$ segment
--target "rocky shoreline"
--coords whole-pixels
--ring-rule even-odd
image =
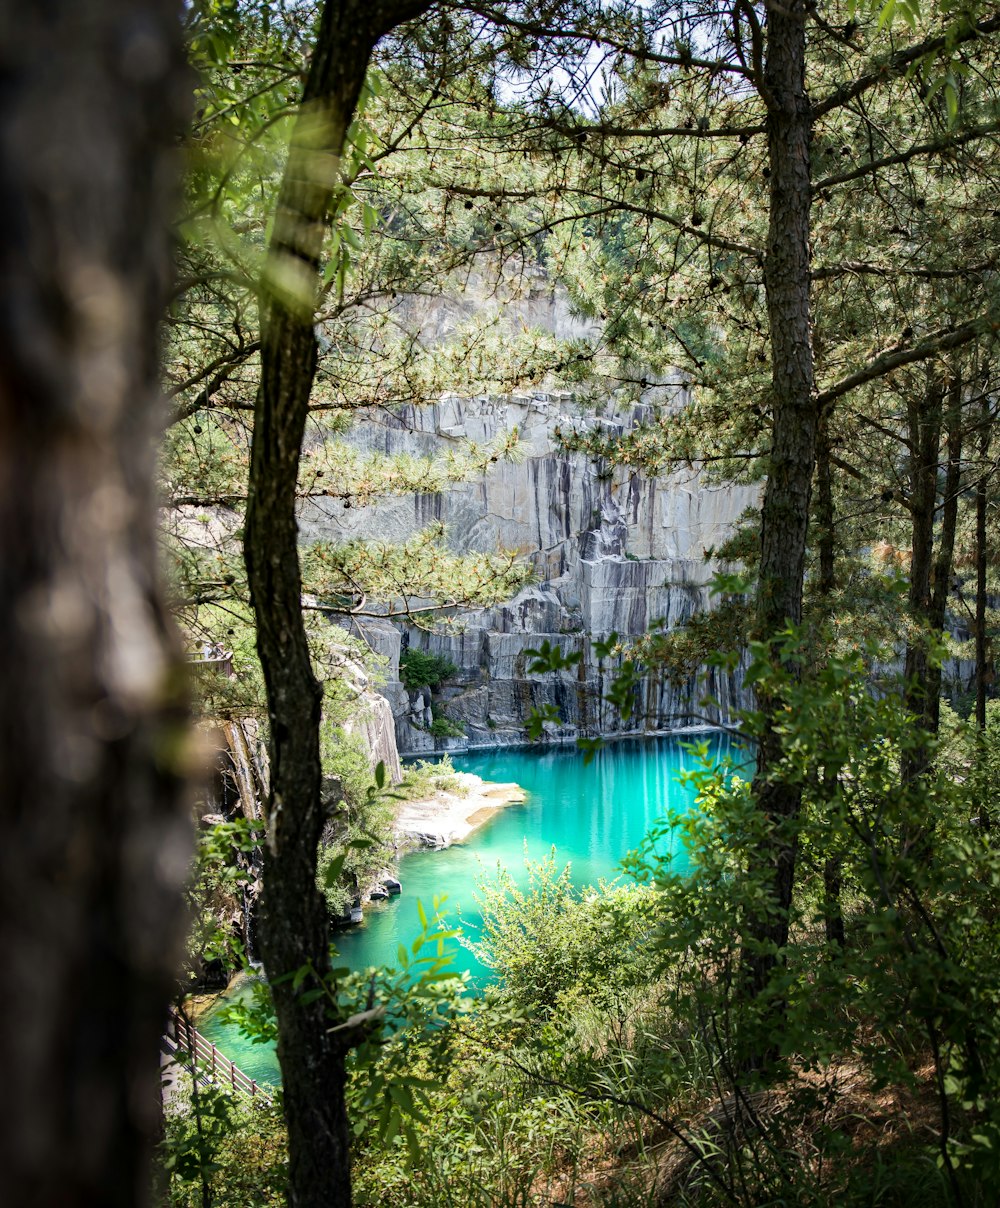
[[[499,810],[511,804],[523,803],[528,796],[518,784],[489,782],[471,773],[459,772],[453,776],[459,783],[459,792],[439,791],[426,798],[401,803],[396,818],[396,832],[400,842],[440,849],[464,840]]]

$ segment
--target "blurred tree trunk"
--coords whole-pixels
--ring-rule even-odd
[[[184,930],[180,892],[189,853],[189,825],[182,805],[179,769],[185,725],[179,662],[158,583],[153,451],[159,422],[157,330],[169,286],[169,233],[177,178],[174,145],[186,111],[189,91],[176,0],[52,0],[35,5],[0,0],[3,101],[0,111],[0,634],[3,651],[3,692],[0,696],[0,1069],[0,1164],[5,1202],[15,1205],[135,1205],[148,1201],[150,1143],[159,1109],[158,1045]]]

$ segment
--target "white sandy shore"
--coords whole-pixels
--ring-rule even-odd
[[[441,848],[464,840],[498,810],[509,804],[522,802],[527,798],[524,790],[515,783],[500,783],[488,782],[471,773],[458,772],[454,775],[468,791],[465,795],[448,792],[439,792],[426,799],[401,803],[397,813],[396,830],[400,837],[416,841],[426,846]]]

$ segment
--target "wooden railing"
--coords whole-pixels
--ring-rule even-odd
[[[251,1078],[222,1053],[183,1016],[171,1008],[164,1038],[165,1045],[171,1053],[175,1055],[178,1063],[189,1069],[204,1083],[231,1090],[252,1097],[261,1096],[266,1102],[271,1103],[271,1097]]]
[[[194,671],[216,670],[228,678],[234,678],[234,672],[232,660],[233,656],[232,652],[224,652],[220,655],[208,657],[201,654],[192,654],[188,656],[188,663]]]

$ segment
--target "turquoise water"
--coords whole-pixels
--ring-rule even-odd
[[[685,748],[695,736],[669,737],[608,743],[588,765],[575,747],[508,749],[453,756],[454,767],[496,782],[516,781],[527,792],[527,801],[502,808],[465,842],[441,851],[418,850],[401,858],[398,875],[403,887],[401,896],[367,907],[363,924],[334,936],[344,964],[355,970],[395,963],[400,942],[408,946],[419,932],[418,900],[431,916],[435,897],[447,897],[442,909],[448,926],[460,924],[465,938],[476,939],[481,919],[476,902],[477,886],[503,865],[520,885],[526,883],[525,856],[534,861],[546,858],[554,847],[557,870],[569,863],[574,884],[583,885],[620,876],[620,860],[639,845],[653,823],[669,809],[682,810],[693,804],[693,789],[679,783],[680,772],[695,769],[698,760]],[[249,1044],[236,1030],[209,1017],[200,1029],[251,1076],[273,1081],[277,1069],[272,1052]],[[454,939],[452,969],[469,972],[474,984],[483,985],[489,975],[470,950]],[[697,735],[699,741],[708,741],[712,756],[742,758],[741,748],[727,736],[714,733]],[[686,865],[686,855],[671,835],[668,849],[680,872]]]

